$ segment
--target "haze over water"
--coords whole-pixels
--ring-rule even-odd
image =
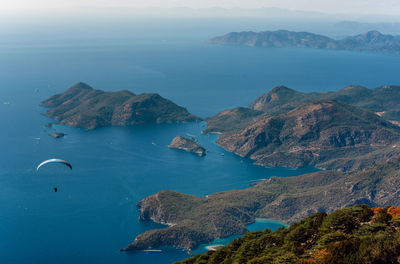
[[[39,106],[40,102],[52,95],[63,91],[80,80],[96,88],[111,91],[127,89],[135,93],[156,92],[188,109],[191,113],[204,117],[211,116],[224,109],[239,106],[247,106],[253,99],[277,85],[284,85],[304,92],[337,90],[351,84],[359,84],[371,88],[388,84],[400,84],[400,55],[358,52],[327,51],[303,49],[263,49],[212,45],[205,42],[208,38],[233,30],[234,25],[209,23],[170,21],[166,23],[160,21],[149,23],[132,23],[128,32],[126,24],[110,36],[102,33],[105,28],[96,28],[96,34],[84,37],[83,31],[75,28],[58,31],[50,26],[36,34],[30,29],[19,29],[18,34],[2,31],[1,36],[9,36],[0,42],[0,118],[2,125],[0,132],[0,244],[0,258],[2,263],[167,263],[188,257],[184,250],[166,249],[158,253],[120,253],[119,249],[132,242],[135,236],[149,229],[162,227],[150,222],[140,222],[135,204],[146,196],[165,189],[202,196],[216,192],[238,188],[247,188],[251,183],[272,176],[293,176],[313,171],[311,167],[299,170],[279,168],[262,168],[225,151],[213,143],[216,135],[200,135],[205,123],[139,126],[128,128],[116,127],[104,128],[93,131],[57,126],[55,130],[68,134],[59,140],[47,136],[53,130],[43,127],[52,120],[42,115],[45,110]],[[167,149],[167,145],[177,135],[196,137],[210,152],[204,159],[184,152]],[[65,158],[73,164],[73,171],[51,165],[38,173],[34,168],[41,161],[51,157]],[[257,29],[270,29],[265,23],[253,22]],[[54,185],[59,187],[59,193],[52,192]]]

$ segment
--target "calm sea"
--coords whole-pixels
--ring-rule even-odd
[[[64,31],[49,27],[40,31],[19,29],[15,34],[2,33],[0,44],[0,118],[2,125],[0,132],[0,263],[169,263],[189,256],[181,249],[163,248],[161,252],[144,252],[120,253],[119,249],[132,242],[135,236],[147,230],[163,227],[154,223],[139,221],[136,203],[146,196],[165,189],[202,196],[216,192],[238,188],[246,188],[256,181],[273,176],[294,176],[313,171],[312,167],[296,170],[281,168],[261,168],[214,145],[216,135],[200,135],[205,123],[139,126],[130,128],[112,127],[89,131],[61,126],[49,130],[44,125],[52,120],[42,115],[45,110],[38,105],[49,96],[63,91],[78,81],[83,81],[96,88],[111,91],[126,89],[136,93],[156,92],[187,108],[191,113],[204,117],[210,116],[226,108],[248,105],[253,99],[277,85],[284,85],[303,91],[323,91],[338,90],[349,84],[358,84],[373,87],[388,84],[400,84],[400,56],[387,54],[325,51],[302,49],[261,49],[210,45],[203,41],[221,32],[207,31],[213,25],[191,28],[189,23],[158,26],[154,23],[150,31],[136,30],[130,35],[114,30],[112,37],[98,35],[86,37],[82,30],[67,37]],[[185,152],[169,150],[167,146],[176,135],[193,136],[210,151],[203,159]],[[60,166],[48,166],[38,173],[34,169],[40,161],[54,157],[68,159],[74,167],[72,172]],[[280,225],[275,222],[259,221],[249,229],[276,228]],[[47,135],[53,131],[67,133],[63,139],[55,139]],[[58,194],[51,191],[54,186],[60,187]],[[205,251],[203,245],[196,252]]]

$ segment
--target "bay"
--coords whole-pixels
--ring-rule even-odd
[[[304,92],[337,90],[351,84],[358,84],[370,87],[400,83],[398,72],[400,56],[389,54],[313,50],[305,49],[262,49],[211,45],[205,42],[208,36],[205,27],[199,37],[192,33],[182,33],[179,38],[167,38],[165,32],[158,37],[155,31],[150,39],[144,32],[141,40],[121,37],[117,40],[99,40],[82,43],[75,38],[66,45],[64,41],[25,41],[17,45],[10,40],[0,46],[0,119],[2,123],[0,134],[0,256],[3,263],[170,263],[188,256],[184,250],[163,247],[162,252],[142,252],[122,253],[118,251],[132,241],[135,236],[150,229],[164,227],[155,223],[138,221],[139,213],[135,204],[146,196],[162,190],[171,190],[202,196],[217,192],[238,188],[247,188],[254,182],[274,176],[295,176],[316,170],[310,167],[297,170],[285,168],[261,168],[215,145],[216,135],[201,135],[206,123],[147,125],[126,128],[112,127],[90,131],[62,126],[49,129],[44,124],[54,121],[41,114],[46,110],[38,105],[49,96],[63,91],[78,81],[83,81],[96,88],[111,91],[126,89],[136,93],[155,92],[185,107],[194,114],[204,117],[213,115],[223,109],[248,105],[253,99],[277,85],[285,85]],[[168,149],[167,146],[176,135],[193,136],[210,152],[203,158],[181,151]],[[59,167],[49,167],[37,173],[34,168],[40,161],[52,157],[65,158],[73,164],[74,169],[70,171]],[[64,138],[55,139],[47,135],[54,131],[67,133]],[[274,227],[268,222],[256,228]],[[59,192],[53,193],[53,186],[59,186]]]

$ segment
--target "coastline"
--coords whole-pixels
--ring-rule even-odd
[[[246,227],[250,232],[268,229],[270,229],[273,231],[283,226],[283,227],[288,228],[286,227],[290,226],[278,220],[269,219],[263,218],[256,218],[254,223],[251,224],[246,226]],[[215,251],[219,248],[228,244],[235,239],[242,236],[243,234],[239,235],[235,235],[224,238],[215,239],[211,242],[207,244],[203,244],[198,246],[199,247],[192,251],[194,254],[203,253],[209,251]]]

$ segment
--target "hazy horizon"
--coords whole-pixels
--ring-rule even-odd
[[[346,1],[342,0],[336,1],[329,0],[325,1],[311,0],[246,0],[220,0],[216,1],[208,0],[149,0],[145,2],[137,0],[86,0],[82,1],[74,0],[67,1],[53,0],[40,0],[33,2],[29,0],[0,0],[0,13],[5,23],[16,22],[24,23],[29,20],[40,20],[78,17],[87,18],[101,17],[115,19],[126,17],[141,18],[177,18],[184,17],[191,18],[214,17],[222,17],[273,18],[331,19],[381,22],[400,21],[399,15],[400,11],[400,2],[392,0],[375,1],[365,0]]]
[[[351,1],[339,0],[327,0],[323,1],[317,0],[221,0],[160,0],[149,0],[145,1],[135,0],[72,0],[68,1],[54,0],[38,0],[33,2],[30,0],[1,0],[0,3],[1,10],[8,12],[18,12],[22,11],[29,12],[57,11],[58,10],[68,11],[76,9],[89,8],[122,8],[126,9],[147,8],[179,8],[183,7],[188,8],[256,8],[274,7],[293,10],[329,13],[344,13],[367,14],[390,14],[395,15],[400,12],[400,2],[395,0],[383,0],[379,1],[365,0],[355,0]]]

